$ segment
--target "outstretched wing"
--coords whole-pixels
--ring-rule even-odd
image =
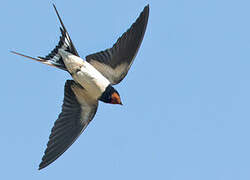
[[[65,152],[74,142],[79,136],[87,126],[94,116],[96,112],[98,105],[98,101],[91,99],[83,88],[72,80],[67,80],[65,84],[64,100],[62,108],[62,112],[60,114],[53,127],[49,138],[49,142],[47,144],[47,148],[41,162],[39,166],[39,170],[49,165]]]
[[[132,25],[117,41],[113,46],[113,47],[97,53],[89,55],[85,59],[91,64],[109,80],[113,84],[118,84],[127,74],[140,46],[144,36],[148,20],[149,12],[149,5],[147,5],[141,13],[137,20]]]

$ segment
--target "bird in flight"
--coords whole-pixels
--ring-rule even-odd
[[[64,98],[62,107],[62,111],[55,122],[50,134],[46,149],[39,166],[39,170],[44,168],[53,162],[67,150],[74,142],[84,130],[93,118],[97,110],[99,100],[111,104],[122,104],[120,96],[117,90],[113,86],[123,80],[131,66],[143,39],[147,25],[149,13],[149,5],[145,6],[137,19],[131,26],[117,41],[112,47],[100,52],[88,55],[84,61],[79,55],[70,37],[54,4],[53,5],[61,25],[60,29],[61,33],[60,40],[57,46],[45,57],[39,57],[35,58],[11,50],[12,53],[67,71],[72,76],[73,80],[67,80],[64,89]]]

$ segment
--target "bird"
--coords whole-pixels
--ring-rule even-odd
[[[120,95],[114,86],[122,81],[127,74],[134,60],[142,42],[148,22],[149,12],[149,4],[145,6],[137,19],[118,39],[112,47],[102,51],[88,55],[83,60],[79,55],[59,14],[54,3],[53,5],[54,9],[61,25],[60,28],[61,36],[58,44],[47,56],[43,57],[39,56],[36,58],[14,51],[10,51],[17,55],[37,61],[66,71],[72,76],[73,80],[66,80],[64,88],[64,98],[61,112],[53,125],[47,146],[38,169],[40,170],[48,166],[64,153],[75,141],[78,138],[95,116],[98,106],[99,101],[106,103],[123,105],[122,103]]]

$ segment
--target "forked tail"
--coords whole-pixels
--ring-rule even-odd
[[[62,27],[60,27],[61,34],[59,43],[58,44],[47,56],[43,57],[40,56],[36,58],[29,56],[13,51],[10,51],[13,53],[27,58],[41,62],[41,63],[56,67],[67,71],[67,70],[63,61],[62,58],[58,52],[59,49],[62,49],[71,53],[77,56],[79,56],[79,55],[73,44],[71,39],[60,17],[55,5],[53,3],[53,6],[55,10],[60,22]]]

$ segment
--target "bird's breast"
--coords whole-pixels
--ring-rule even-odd
[[[74,75],[73,73],[73,78],[80,84],[88,91],[90,95],[96,99],[98,99],[102,94],[110,83],[100,72],[95,69],[92,65],[85,61],[83,61],[83,63],[80,69]]]

